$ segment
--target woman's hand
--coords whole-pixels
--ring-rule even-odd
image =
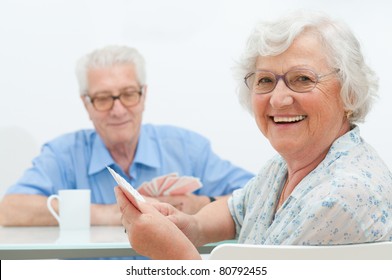
[[[122,214],[122,223],[126,229],[132,248],[140,254],[154,259],[200,259],[200,256],[196,248],[188,238],[187,236],[192,230],[192,216],[187,215],[167,204],[160,203],[152,205],[148,203],[138,202],[140,211],[130,202],[120,188],[116,186],[115,190],[116,198]],[[181,230],[186,230],[184,234]]]

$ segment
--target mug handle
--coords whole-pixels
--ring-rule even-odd
[[[58,195],[52,195],[48,197],[47,202],[47,207],[49,211],[54,217],[58,222],[60,225],[60,218],[58,214],[56,213],[51,204],[52,200],[54,199],[58,199],[60,202],[60,199]]]

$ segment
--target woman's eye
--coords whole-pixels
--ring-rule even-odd
[[[259,79],[258,84],[270,83],[273,82],[270,78],[266,77]]]
[[[304,82],[308,81],[311,81],[310,77],[306,76],[300,76],[296,79],[299,81],[306,81]]]

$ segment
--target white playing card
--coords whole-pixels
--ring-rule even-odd
[[[166,195],[182,195],[188,193],[190,193],[202,187],[202,185],[199,179],[194,177],[188,176],[181,176],[183,177],[179,177],[178,181],[176,182],[170,187],[165,190],[163,194]]]
[[[140,194],[148,196],[159,196],[162,192],[163,185],[167,180],[165,179],[170,178],[174,178],[172,177],[178,178],[178,174],[176,173],[172,173],[165,175],[156,177],[152,179],[152,181],[142,183],[137,190]]]
[[[168,194],[165,194],[166,190],[172,187],[181,177],[176,177],[172,176],[174,177],[168,177],[163,184],[160,190],[159,196],[163,196]]]
[[[148,182],[143,182],[141,186],[138,186],[140,187],[136,190],[142,195],[149,196],[153,196],[152,195],[149,189],[148,190],[150,183]]]
[[[148,182],[145,188],[145,189],[150,196],[155,196],[156,192],[155,188],[152,183],[153,182]]]
[[[139,209],[138,201],[145,202],[145,200],[136,189],[135,189],[122,177],[112,169],[111,168],[107,166],[107,168],[115,180],[120,186],[123,190],[126,190],[125,194],[130,201],[135,207]]]
[[[183,195],[194,191],[202,187],[202,184],[198,178],[190,176],[183,176],[179,177],[177,173],[171,173],[161,176],[157,177],[148,182],[143,182],[138,189],[139,193],[147,196],[158,197],[156,196],[179,195]]]

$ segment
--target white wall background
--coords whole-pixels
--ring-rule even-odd
[[[392,153],[388,139],[390,126],[387,121],[392,119],[391,103],[392,99],[391,71],[392,53],[392,4],[387,0],[374,1],[340,0],[243,0],[239,1],[199,0],[190,1],[180,0],[74,0],[0,0],[0,128],[10,128],[20,137],[19,141],[9,141],[0,135],[1,156],[0,186],[10,185],[29,164],[32,156],[38,153],[40,144],[64,133],[92,126],[79,99],[74,71],[75,62],[81,55],[94,49],[109,44],[126,44],[138,48],[146,58],[149,90],[144,122],[172,124],[192,129],[201,133],[210,139],[216,152],[255,173],[274,152],[258,130],[249,114],[243,110],[237,102],[231,68],[241,52],[247,37],[255,22],[267,18],[275,17],[289,10],[300,8],[324,11],[336,17],[344,19],[352,28],[363,44],[365,56],[380,78],[380,98],[364,125],[360,125],[363,137],[377,149],[392,168]]]

